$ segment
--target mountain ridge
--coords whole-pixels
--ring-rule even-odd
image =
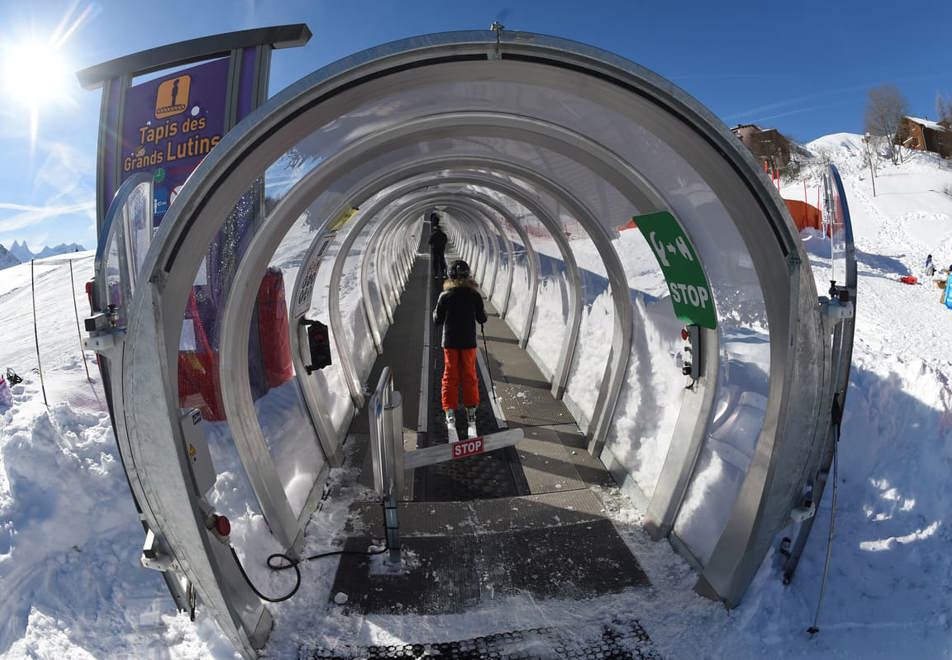
[[[4,249],[17,259],[19,263],[24,263],[34,259],[44,258],[72,252],[81,251],[86,250],[82,245],[75,243],[62,243],[52,247],[48,246],[43,246],[39,252],[34,253],[29,247],[25,240],[22,242],[14,241],[9,248]]]

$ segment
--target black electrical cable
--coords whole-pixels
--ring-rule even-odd
[[[294,586],[286,595],[275,597],[270,597],[260,592],[253,583],[247,574],[234,548],[230,548],[232,554],[245,581],[256,595],[264,601],[275,603],[286,601],[295,595],[299,589],[301,582],[301,575],[299,563],[337,555],[363,555],[367,556],[381,554],[388,551],[389,547],[385,545],[384,549],[372,551],[356,551],[342,550],[320,553],[299,559],[294,559],[283,553],[274,553],[268,556],[266,563],[271,570],[280,571],[294,569],[296,578]],[[278,559],[282,559],[285,563],[280,564],[274,563]]]
[[[298,559],[294,559],[283,553],[274,553],[268,556],[266,564],[273,571],[282,571],[290,569],[295,570],[295,585],[286,595],[275,597],[270,597],[260,592],[253,583],[247,574],[234,548],[230,546],[231,553],[245,581],[255,594],[261,599],[268,602],[275,603],[286,601],[295,595],[299,589],[301,582],[301,575],[299,564],[303,562],[339,555],[358,555],[369,556],[382,554],[390,549],[387,542],[381,550],[367,551],[339,550],[320,553]],[[282,564],[274,563],[279,559],[284,560]]]

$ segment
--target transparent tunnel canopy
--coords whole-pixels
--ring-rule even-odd
[[[318,235],[308,213],[304,213],[295,222],[273,255],[263,278],[255,316],[261,336],[269,335],[269,351],[261,354],[267,376],[268,391],[255,401],[255,412],[269,453],[294,516],[301,515],[312,488],[326,462],[316,439],[300,387],[297,370],[292,358],[291,328],[289,322],[291,299],[307,247]],[[250,357],[255,355],[255,342],[253,332],[248,348]]]
[[[118,326],[126,327],[127,308],[131,302],[140,271],[152,239],[153,229],[152,223],[153,191],[151,177],[139,176],[127,183],[128,191],[121,199],[121,204],[113,209],[105,224],[105,245],[100,247],[98,252],[100,263],[96,266],[102,273],[97,281],[99,288],[97,295],[101,308],[113,307],[116,311]]]
[[[330,344],[332,363],[323,369],[313,372],[309,377],[314,384],[320,398],[326,415],[335,432],[342,433],[349,422],[348,411],[351,404],[345,375],[343,372],[332,329],[328,326],[328,332],[332,340]],[[329,286],[331,275],[331,263],[339,256],[344,235],[339,233],[334,235],[321,260],[321,266],[317,271],[313,286],[311,299],[303,301],[307,307],[306,318],[314,320],[319,320],[329,326]],[[319,200],[315,200],[311,208],[320,207]]]
[[[667,286],[654,254],[636,226],[624,224],[613,242],[625,270],[634,320],[628,367],[619,405],[605,449],[631,474],[643,497],[650,500],[655,490],[681,408],[681,399],[688,379],[678,377],[677,360],[684,348],[680,333],[684,323],[675,317]],[[579,259],[589,261],[593,257],[588,255]]]
[[[566,268],[558,247],[548,231],[536,217],[526,216],[520,220],[538,257],[539,286],[536,301],[536,310],[532,323],[527,349],[545,376],[551,380],[557,366],[559,354],[551,348],[562,345],[564,334],[568,331],[567,327],[571,311],[568,304],[568,283],[566,279]]]
[[[381,93],[346,99],[331,120],[318,124],[267,169],[269,203],[275,205],[309,177],[325,175],[328,181],[309,202],[324,215],[344,204],[358,205],[390,184],[417,175],[438,186],[440,179],[460,176],[461,166],[484,172],[524,191],[559,222],[572,214],[561,205],[570,199],[612,236],[631,217],[664,203],[680,221],[702,259],[718,313],[721,361],[714,428],[706,442],[676,531],[700,558],[716,541],[750,461],[762,425],[770,365],[763,294],[752,262],[739,255],[743,241],[727,208],[689,161],[641,122],[637,105],[609,85],[580,94],[557,73],[529,65],[503,62],[491,80],[469,80],[465,63],[423,75],[396,75],[404,84],[386,86]],[[632,338],[635,358],[627,373],[653,377],[659,385],[640,390],[641,425],[628,425],[636,437],[616,435],[612,450],[623,457],[655,449],[641,482],[650,492],[676,405],[678,374],[672,359],[671,317],[655,309],[666,294],[658,286],[657,271],[642,265],[626,269],[635,277],[655,278],[646,288],[632,287],[629,295],[643,328]],[[591,423],[599,390],[591,386],[603,376],[612,340],[613,307],[605,278],[583,231],[562,225],[582,270],[584,311],[565,396],[584,427]],[[526,208],[502,193],[473,184],[470,188],[491,196],[512,211],[512,219],[522,224],[537,259],[538,299],[528,344],[544,373],[551,377],[558,357],[540,347],[561,343],[569,313],[565,265],[550,234]],[[358,295],[343,295],[344,342],[355,349],[361,378],[369,372],[371,349]],[[512,234],[515,269],[507,319],[514,328],[526,328],[529,290],[528,258],[519,236]],[[347,404],[337,395],[345,377],[333,365],[322,377],[334,428],[344,423]],[[345,261],[342,283],[345,293],[357,292],[364,231]],[[363,143],[375,145],[352,167],[326,176],[323,164]],[[319,273],[311,312],[319,316],[326,302]],[[638,175],[618,171],[619,165],[598,150],[613,154]],[[544,181],[526,181],[522,171],[536,172]],[[382,282],[374,260],[375,291]],[[706,521],[698,539],[694,520]],[[653,182],[649,196],[643,188],[644,179]],[[553,182],[556,190],[545,190],[545,181]]]
[[[591,436],[590,451],[615,460],[650,501],[660,490],[672,451],[685,452],[666,523],[701,567],[715,563],[716,592],[736,601],[736,573],[724,530],[753,529],[762,497],[789,497],[782,484],[770,492],[775,442],[799,443],[785,408],[769,405],[815,373],[819,329],[796,318],[804,310],[816,315],[815,292],[800,280],[798,247],[789,240],[789,220],[718,125],[671,85],[613,56],[538,35],[508,37],[487,60],[497,35],[478,33],[408,41],[332,65],[291,87],[224,138],[184,187],[146,260],[148,291],[136,296],[137,309],[157,309],[130,329],[130,346],[128,367],[175,359],[180,400],[171,402],[175,386],[165,383],[173,430],[181,408],[200,406],[209,422],[227,430],[250,467],[248,473],[271,529],[290,548],[312,492],[363,402],[366,382],[390,323],[429,210],[441,211],[495,304],[547,378],[566,376],[560,391],[581,428]],[[636,228],[639,215],[669,211],[693,246],[711,290],[718,326],[703,333],[707,365],[699,389],[685,390],[684,343],[655,252]],[[169,421],[142,404],[153,393],[130,379],[128,399],[143,423],[131,443],[158,462],[163,460],[149,428],[167,428]],[[301,328],[313,320],[329,325],[331,364],[308,375]],[[156,505],[156,519],[186,526],[169,496]],[[121,282],[122,251],[105,251],[109,282]],[[206,549],[191,546],[183,549],[185,571]],[[794,452],[782,455],[782,469],[801,469]],[[691,414],[699,420],[690,438],[681,431]],[[788,405],[795,414],[807,409],[800,398]]]
[[[300,180],[309,166],[318,167],[338,147],[370,135],[367,127],[369,116],[375,132],[418,118],[424,105],[433,128],[408,144],[395,141],[392,147],[371,159],[364,159],[356,170],[338,179],[337,191],[361,179],[413,167],[416,162],[442,161],[448,169],[429,173],[431,183],[451,174],[454,161],[505,160],[544,174],[589,208],[594,216],[615,229],[637,212],[651,210],[642,198],[626,198],[604,175],[572,159],[573,149],[555,141],[567,139],[549,126],[570,127],[597,141],[599,135],[654,181],[670,181],[669,188],[655,191],[676,212],[701,254],[717,301],[725,344],[745,344],[754,340],[765,326],[762,300],[752,262],[725,258],[741,240],[727,213],[705,182],[667,146],[637,123],[586,98],[555,88],[496,81],[465,85],[449,80],[413,86],[384,96],[339,117],[294,146],[293,155],[280,161],[289,165],[285,180]],[[597,264],[584,269],[586,307],[568,384],[567,396],[586,425],[597,401],[590,383],[600,378],[608,357],[609,336],[605,336],[605,317],[612,314],[608,296],[593,294],[600,284]],[[769,372],[769,355],[763,352],[724,349],[732,368],[725,368],[718,387],[725,390],[719,396],[720,409],[743,405],[745,415],[721,419],[725,438],[734,424],[742,425],[745,437],[737,441],[740,457],[749,456],[759,431],[757,409],[766,397],[766,384],[748,375]],[[548,231],[531,231],[539,261],[540,299],[528,346],[537,355],[552,355],[536,348],[563,329],[568,309],[558,304],[565,301],[565,282]],[[527,258],[516,249],[518,267],[511,295],[509,318],[514,328],[525,327],[528,289]],[[720,498],[706,499],[725,518],[731,507],[736,489]],[[528,195],[541,196],[537,188],[509,175],[509,181],[525,189]],[[528,103],[538,124],[530,127],[520,120]],[[727,451],[714,437],[705,452]],[[540,367],[550,376],[555,366],[542,357]],[[661,459],[663,440],[649,462],[656,466]],[[579,117],[594,117],[593,125],[579,126]],[[671,427],[670,414],[653,426]],[[674,399],[673,389],[667,386],[665,404]],[[655,468],[644,480],[647,487],[658,472]],[[454,114],[465,114],[467,123],[461,126]],[[668,352],[670,346],[656,344],[654,349]],[[697,216],[704,222],[690,223],[691,216]],[[738,392],[750,392],[741,401]],[[747,467],[741,458],[740,473]],[[527,218],[525,210],[515,216]]]

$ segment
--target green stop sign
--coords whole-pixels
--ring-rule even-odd
[[[654,252],[669,288],[671,299],[677,318],[686,323],[712,329],[716,327],[716,315],[712,296],[706,277],[693,247],[675,217],[670,212],[657,212],[632,218]]]

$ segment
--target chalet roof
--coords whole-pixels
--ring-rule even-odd
[[[905,118],[926,128],[937,131],[943,132],[951,130],[936,122],[921,118],[906,116]]]

